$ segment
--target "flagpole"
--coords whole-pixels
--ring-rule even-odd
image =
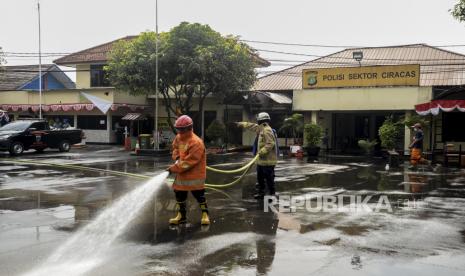
[[[156,43],[155,48],[156,52],[155,61],[155,113],[155,146],[156,150],[159,150],[159,142],[158,121],[158,98],[159,94],[158,87],[158,0],[155,1],[156,7],[155,6],[156,16],[155,28],[156,36]]]
[[[39,63],[39,119],[42,119],[42,69],[41,50],[41,28],[40,9],[40,0],[37,1],[38,18],[39,38]]]

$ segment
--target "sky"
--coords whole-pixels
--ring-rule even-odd
[[[448,11],[459,0],[289,0],[285,1],[269,0],[159,0],[159,31],[166,31],[184,21],[207,24],[220,33],[237,35],[246,40],[343,46],[379,46],[424,43],[435,45],[465,44],[465,23],[458,23]],[[144,31],[155,29],[155,0],[40,0],[41,8],[42,42],[42,53],[72,53],[129,35],[134,35]],[[0,45],[4,52],[15,52],[38,53],[37,0],[1,0],[0,33]],[[333,53],[344,48],[329,48],[289,46],[249,43],[255,49],[322,55]],[[271,72],[299,62],[308,61],[309,57],[286,55],[264,52],[259,52],[262,57],[269,59],[279,59],[285,62],[273,62],[271,67],[261,70]],[[38,64],[37,57],[7,57],[7,65]],[[448,48],[448,50],[465,53],[465,47]],[[44,57],[43,63],[52,62],[56,57]]]

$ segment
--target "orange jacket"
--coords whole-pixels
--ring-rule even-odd
[[[173,148],[172,156],[173,160],[177,160],[179,161],[170,167],[170,171],[177,174],[173,187],[176,190],[188,191],[205,189],[204,187],[206,176],[206,153],[203,141],[191,131],[181,134],[177,134],[172,144],[172,150]]]

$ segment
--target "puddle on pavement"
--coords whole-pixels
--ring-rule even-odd
[[[403,270],[446,272],[453,275],[465,269],[465,264],[456,260],[465,255],[465,170],[444,169],[440,172],[407,172],[402,168],[385,171],[383,161],[340,157],[314,163],[293,159],[280,162],[276,170],[277,189],[281,196],[290,195],[308,200],[320,195],[370,195],[374,197],[368,204],[374,205],[381,195],[387,195],[394,205],[393,212],[308,212],[303,208],[297,208],[295,213],[266,213],[252,198],[255,175],[252,171],[240,185],[221,191],[207,190],[212,224],[209,228],[199,226],[200,212],[196,203],[189,197],[188,213],[189,223],[184,227],[169,228],[167,221],[173,214],[175,203],[173,193],[167,186],[163,187],[156,199],[146,206],[121,239],[116,244],[102,264],[90,273],[119,275],[136,274],[146,275],[151,274],[174,275],[263,274],[280,275],[284,273],[333,275],[342,271],[346,274],[369,275],[384,268],[382,275]],[[23,165],[13,165],[3,161],[0,165],[0,262],[11,275],[19,274],[36,266],[72,233],[89,222],[104,208],[141,183],[141,180],[109,175],[102,173]],[[79,152],[64,156],[55,153],[39,155],[29,153],[26,158],[38,159],[42,162],[65,162],[98,168],[150,175],[155,175],[167,166],[168,162],[145,157],[140,158],[130,157],[114,150],[103,150],[88,156]],[[250,156],[242,154],[211,158],[220,168],[236,167],[249,160]],[[231,180],[227,177],[211,174],[207,182],[224,183]],[[442,258],[452,254],[455,258]]]

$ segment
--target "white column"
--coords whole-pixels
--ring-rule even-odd
[[[409,127],[405,125],[404,130],[404,155],[409,155],[410,153],[409,145],[411,144],[412,140],[411,131]],[[412,115],[412,111],[406,111],[405,114],[405,118],[407,118],[411,116]]]
[[[77,128],[78,128],[78,115],[76,114],[74,114],[74,118],[73,119],[74,123],[74,127]],[[81,145],[86,145],[86,139],[83,139],[80,144]],[[85,132],[84,130],[84,134],[85,136]]]
[[[75,128],[78,128],[77,123],[78,123],[77,116],[79,115],[75,114],[74,115],[73,122],[75,123],[73,124]]]
[[[318,122],[318,111],[312,111],[311,120],[311,121],[313,124],[317,124]]]
[[[108,143],[112,143],[113,142],[112,131],[112,118],[111,113],[109,110],[106,115],[107,115],[107,134],[108,140],[107,138]]]

